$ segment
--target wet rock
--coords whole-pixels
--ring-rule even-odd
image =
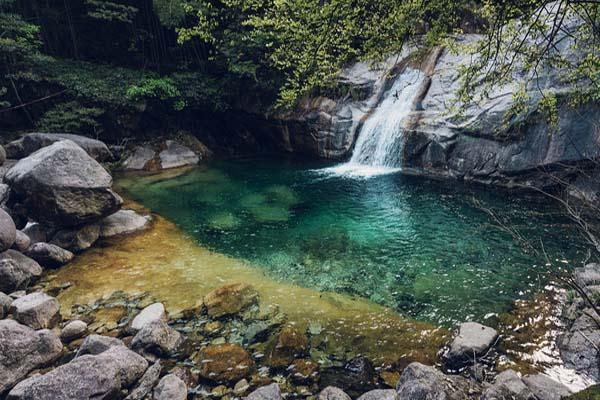
[[[125,400],[143,400],[152,390],[156,384],[159,380],[160,375],[162,368],[160,361],[158,361],[148,368],[140,380],[135,388],[130,393]]]
[[[162,320],[158,320],[145,324],[140,331],[136,334],[131,343],[131,348],[135,351],[145,356],[155,355],[160,357],[165,356],[173,356],[180,348],[184,342],[184,337],[178,332],[169,326]]]
[[[134,149],[132,154],[124,161],[122,166],[124,170],[146,170],[151,161],[155,158],[156,152],[149,146],[139,146]]]
[[[158,154],[160,159],[162,169],[176,168],[191,165],[196,165],[200,160],[198,156],[189,148],[177,142],[168,139],[165,143],[166,148]]]
[[[462,377],[458,376],[447,376],[433,367],[432,367],[415,362],[408,365],[402,374],[396,388],[398,395],[398,400],[425,400],[436,399],[459,400],[471,398],[478,398],[474,395],[479,392],[480,388],[473,382],[469,381]]]
[[[31,242],[30,238],[26,234],[19,230],[16,231],[15,241],[13,244],[12,248],[17,251],[22,252],[26,251],[30,246]]]
[[[16,239],[16,227],[14,222],[11,216],[7,212],[0,208],[0,252],[10,249],[13,245]]]
[[[123,342],[119,339],[106,336],[103,336],[94,334],[87,336],[81,345],[75,357],[80,357],[86,355],[97,355],[102,353],[114,347],[125,346]]]
[[[117,211],[121,207],[122,199],[111,190],[112,178],[106,170],[77,145],[71,141],[65,140],[43,148],[18,162],[5,176],[5,180],[33,219],[59,227],[74,227],[94,222]]]
[[[100,237],[103,238],[108,238],[120,235],[127,235],[147,229],[150,226],[151,216],[143,216],[132,210],[121,210],[103,219],[101,224]]]
[[[271,350],[268,357],[269,366],[278,367],[286,367],[297,358],[300,358],[305,355],[308,349],[308,339],[304,333],[291,326],[287,326],[282,329],[278,336],[274,346]]]
[[[186,400],[188,391],[186,386],[184,382],[178,377],[173,374],[168,374],[161,379],[158,384],[154,390],[153,400]]]
[[[492,328],[473,322],[468,322],[460,325],[458,333],[454,338],[450,345],[449,351],[445,355],[446,363],[453,368],[458,368],[471,363],[478,357],[486,353],[495,342],[498,337],[498,333]]]
[[[47,229],[39,223],[29,223],[22,231],[30,238],[31,244],[42,242],[46,242],[49,238]]]
[[[66,324],[62,329],[60,335],[61,340],[65,343],[68,343],[72,341],[80,338],[84,336],[87,332],[88,327],[86,323],[80,320],[74,320]]]
[[[536,374],[534,375],[528,375],[523,377],[522,379],[526,386],[531,390],[538,400],[559,400],[570,395],[571,391],[567,387],[560,383],[543,374]]]
[[[131,328],[136,331],[141,330],[145,326],[155,321],[167,321],[167,316],[164,305],[161,303],[155,303],[148,306],[141,311],[133,320],[131,324]]]
[[[245,399],[248,400],[281,400],[282,398],[279,386],[275,383],[269,385],[261,387],[257,389],[248,395]]]
[[[107,146],[101,141],[79,135],[62,133],[31,133],[26,135],[17,141],[11,143],[11,157],[19,159],[28,156],[38,150],[64,140],[68,140],[72,141],[79,146],[93,158],[100,162],[109,161],[114,158]]]
[[[576,268],[574,272],[574,278],[579,284],[583,286],[600,285],[600,264],[594,263],[584,265],[586,266],[582,268]]]
[[[247,327],[244,333],[244,343],[250,344],[264,340],[266,340],[273,331],[280,327],[284,320],[282,314],[278,314],[276,318],[270,318],[266,320],[261,320],[253,322]]]
[[[72,252],[81,252],[91,247],[100,237],[100,225],[96,223],[87,225],[82,228],[68,229],[58,231],[53,237],[50,243]]]
[[[200,352],[199,357],[196,361],[200,371],[200,374],[203,378],[217,382],[236,382],[251,375],[255,368],[254,362],[248,353],[240,346],[233,344],[221,344],[217,345],[209,345]]]
[[[9,296],[2,292],[0,292],[0,319],[2,319],[9,314],[10,306],[13,301],[13,299]]]
[[[336,387],[332,386],[328,386],[320,392],[317,399],[320,400],[351,400],[350,396],[349,396],[342,390]]]
[[[241,311],[258,302],[258,292],[250,285],[242,283],[233,283],[214,290],[206,295],[203,300],[209,315],[215,318],[221,317],[238,313]]]
[[[15,250],[8,250],[0,254],[0,291],[11,293],[15,291],[24,289],[36,281],[41,277],[43,271],[41,267],[37,262]]]
[[[590,341],[594,343],[600,343],[600,333],[594,320],[587,315],[583,314],[577,318],[569,330],[561,335],[558,339],[557,344],[566,367],[575,370],[579,373],[595,380],[600,379],[600,354],[595,351],[590,351]],[[586,310],[592,315],[594,315],[593,310]]]
[[[290,376],[291,380],[297,383],[303,384],[310,383],[318,379],[319,368],[319,364],[309,359],[302,359],[300,360],[295,360],[292,364],[288,369]]]
[[[373,390],[366,393],[360,396],[357,400],[397,400],[398,396],[395,389],[378,389],[377,390]]]
[[[484,400],[536,400],[534,393],[528,388],[516,372],[512,370],[508,370],[497,375],[492,386],[485,390],[481,399]]]
[[[11,400],[62,400],[85,399],[105,399],[114,398],[121,390],[131,387],[143,374],[149,365],[144,358],[124,347],[113,347],[98,355],[87,355],[75,358],[70,362],[55,369],[43,375],[34,376],[20,383],[12,389],[7,398]]]
[[[12,302],[10,311],[17,321],[34,329],[53,328],[60,320],[60,304],[55,298],[51,297],[44,293],[39,292],[35,292],[19,298]]]
[[[59,339],[52,331],[46,330],[42,330],[36,331],[13,320],[0,320],[0,396],[7,390],[11,388],[33,370],[50,364],[60,357],[62,350],[62,345]]]
[[[74,254],[67,250],[53,244],[40,242],[32,245],[28,248],[25,254],[43,266],[51,268],[57,268],[67,264],[74,258]]]

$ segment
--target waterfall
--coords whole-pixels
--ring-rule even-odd
[[[413,108],[413,103],[425,76],[420,70],[407,68],[395,81],[391,88],[383,96],[381,102],[371,115],[364,123],[359,133],[351,159],[346,163],[327,169],[331,172],[342,174],[362,176],[368,176],[392,172],[399,170],[402,162],[403,129],[403,123]]]

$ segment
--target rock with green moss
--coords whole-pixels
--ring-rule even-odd
[[[600,385],[595,385],[583,391],[577,393],[565,398],[565,400],[600,400]]]

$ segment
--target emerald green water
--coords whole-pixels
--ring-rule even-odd
[[[487,314],[508,311],[514,300],[528,297],[545,287],[545,261],[531,254],[526,254],[510,235],[502,231],[488,214],[474,204],[474,199],[512,221],[522,234],[537,245],[541,239],[549,258],[558,263],[577,260],[583,256],[580,237],[560,211],[542,197],[521,194],[512,196],[508,192],[462,186],[395,174],[359,179],[324,173],[318,170],[322,165],[295,160],[274,161],[242,160],[211,164],[171,179],[161,175],[124,177],[119,182],[135,200],[179,225],[202,245],[262,267],[270,276],[320,290],[340,292],[363,297],[395,309],[410,317],[447,326],[468,319],[482,320]]]

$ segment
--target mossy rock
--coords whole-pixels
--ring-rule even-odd
[[[595,385],[585,390],[572,395],[563,399],[567,400],[600,400],[600,385]]]

